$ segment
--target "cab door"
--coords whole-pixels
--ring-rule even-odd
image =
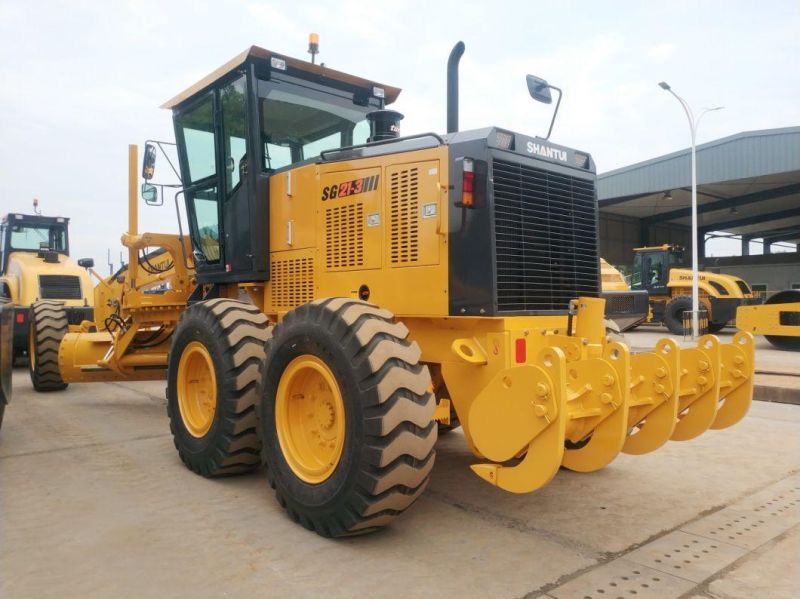
[[[188,220],[194,260],[200,282],[205,282],[208,276],[225,271],[225,260],[221,222],[219,184],[217,164],[217,130],[215,119],[217,103],[214,92],[210,91],[175,115],[175,127],[182,169]]]
[[[256,166],[248,153],[246,76],[243,74],[219,88],[220,147],[219,152],[222,166],[220,179],[221,197],[221,210],[224,235],[225,259],[225,269],[234,279],[240,276],[249,276],[254,267],[251,247],[251,216],[250,212],[251,194],[251,169]]]
[[[667,253],[661,250],[655,251],[636,252],[634,259],[634,266],[631,284],[631,289],[644,289],[648,291],[651,296],[657,296],[668,295],[669,266]]]

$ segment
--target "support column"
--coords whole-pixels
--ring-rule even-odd
[[[771,245],[772,245],[771,241],[767,238],[763,238],[762,240],[763,244],[763,254],[766,255],[771,254]]]
[[[751,238],[749,236],[741,235],[741,256],[749,256],[750,254],[749,247]]]

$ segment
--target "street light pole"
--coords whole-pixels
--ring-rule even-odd
[[[719,110],[724,107],[717,107],[706,109],[695,119],[690,106],[684,99],[676,94],[666,82],[662,81],[659,86],[673,95],[680,103],[687,117],[689,123],[691,136],[691,186],[692,190],[691,199],[692,262],[692,340],[696,339],[699,335],[699,300],[698,251],[697,198],[696,165],[696,133],[701,119],[707,112]]]

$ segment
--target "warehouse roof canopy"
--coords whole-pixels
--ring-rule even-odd
[[[800,242],[800,126],[745,132],[697,146],[698,226],[701,232],[722,231],[753,237],[767,237],[776,241]],[[604,212],[635,217],[646,223],[690,225],[691,181],[690,148],[605,173],[598,176],[599,208]]]

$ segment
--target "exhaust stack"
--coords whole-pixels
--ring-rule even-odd
[[[448,59],[447,68],[447,133],[458,132],[459,91],[458,74],[459,62],[465,50],[465,44],[460,40],[452,49]]]

